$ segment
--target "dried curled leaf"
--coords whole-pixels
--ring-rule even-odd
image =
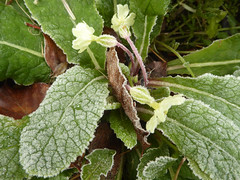
[[[127,90],[125,86],[127,83],[127,81],[121,70],[119,66],[119,60],[116,52],[114,48],[111,48],[107,54],[107,71],[110,84],[111,85],[118,100],[121,104],[126,114],[132,122],[137,133],[138,139],[141,143],[144,149],[145,148],[149,146],[149,143],[147,141],[147,136],[150,134],[142,128],[139,117],[137,116],[137,112],[133,103],[133,101]]]
[[[45,46],[44,50],[44,54],[46,62],[53,72],[53,76],[55,77],[63,73],[67,68],[68,64],[66,60],[66,56],[63,52],[55,43],[48,35],[44,34],[43,33],[44,37]]]
[[[24,116],[29,114],[37,109],[39,105],[42,101],[45,96],[47,90],[48,90],[49,86],[48,84],[42,83],[36,83],[30,86],[22,86],[12,85],[9,83],[4,83],[0,88],[0,114],[1,114],[12,117],[16,119],[20,119]]]

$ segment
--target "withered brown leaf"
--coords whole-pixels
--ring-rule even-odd
[[[43,33],[44,37],[45,46],[44,50],[44,54],[46,62],[51,69],[53,73],[53,77],[55,77],[63,73],[67,68],[68,64],[66,59],[66,55],[63,52],[55,43],[48,35],[44,34]]]
[[[149,134],[147,131],[142,128],[139,117],[137,116],[137,112],[132,99],[126,88],[127,80],[125,76],[123,74],[119,66],[119,60],[116,52],[114,48],[111,48],[107,53],[107,71],[110,84],[114,91],[114,94],[118,100],[121,104],[126,114],[132,122],[135,128],[139,142],[140,141],[144,150],[145,149],[150,145],[147,141],[147,137]]]
[[[0,114],[1,114],[12,117],[16,119],[20,119],[24,116],[29,114],[37,109],[45,96],[46,92],[49,87],[49,85],[44,83],[36,83],[30,86],[20,86],[10,83],[5,82],[0,87]]]

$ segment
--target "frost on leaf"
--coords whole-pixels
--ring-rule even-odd
[[[137,112],[135,107],[134,106],[133,101],[125,86],[127,83],[126,77],[122,74],[121,68],[119,66],[119,60],[117,56],[117,54],[114,48],[111,48],[107,54],[107,69],[109,81],[119,102],[120,102],[126,114],[132,122],[137,133],[138,140],[139,140],[144,148],[148,147],[149,145],[147,141],[147,137],[149,133],[142,128],[139,117],[137,116]]]
[[[114,161],[113,161],[115,153],[115,151],[114,150],[104,149],[96,149],[90,154],[86,156],[86,159],[90,161],[90,163],[82,167],[82,171],[81,178],[84,180],[92,179],[95,180],[99,180],[101,175],[107,176],[107,174],[111,169],[113,166]]]
[[[165,146],[161,148],[151,148],[146,151],[143,155],[140,160],[140,162],[137,168],[137,176],[138,180],[145,180],[146,178],[143,174],[144,168],[147,167],[147,164],[154,161],[157,157],[166,156],[170,155],[169,154],[169,150],[168,152],[167,146]]]
[[[240,146],[240,134],[239,127],[235,124],[233,120],[223,115],[222,113],[211,108],[207,105],[199,101],[193,100],[186,100],[184,104],[177,106],[173,106],[169,111],[167,120],[159,125],[158,128],[160,130],[174,142],[180,151],[188,160],[191,168],[197,176],[203,179],[238,179],[240,176],[240,156],[239,152]]]
[[[66,169],[75,158],[83,153],[93,138],[96,127],[99,120],[102,117],[108,94],[107,83],[103,76],[94,70],[90,69],[84,69],[78,66],[75,66],[62,75],[58,76],[56,80],[49,89],[45,98],[38,109],[30,117],[30,122],[22,131],[20,143],[20,161],[27,173],[31,175],[50,177],[59,174],[62,170]]]
[[[146,177],[146,179],[155,179],[160,178],[166,174],[167,173],[167,169],[173,165],[173,163],[178,159],[167,156],[160,156],[162,157],[158,157],[153,161],[149,162],[144,168],[143,173],[144,177]]]
[[[23,120],[19,120],[17,121],[12,118],[6,116],[0,115],[0,167],[0,179],[7,180],[18,179],[22,179],[26,176],[27,176],[19,162],[19,154],[18,149],[19,151],[19,143],[20,135],[23,125],[24,127],[25,121]]]
[[[120,111],[114,110],[116,111],[111,111],[109,118],[110,125],[117,137],[122,140],[122,141],[127,148],[132,149],[137,143],[137,136],[134,128],[132,123],[129,119],[124,113],[122,109],[118,110]]]

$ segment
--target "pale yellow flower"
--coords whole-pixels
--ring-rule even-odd
[[[165,121],[167,116],[168,110],[174,105],[180,105],[184,103],[186,99],[184,98],[182,94],[171,96],[165,98],[159,103],[155,101],[155,100],[150,94],[147,88],[146,88],[142,86],[135,86],[130,89],[130,93],[133,98],[133,99],[142,104],[146,104],[153,108],[154,110],[154,114],[148,122],[147,121],[146,128],[148,132],[154,133],[154,131],[160,123]]]
[[[159,103],[159,107],[158,108],[154,110],[154,114],[152,118],[147,122],[146,127],[147,131],[154,133],[154,131],[157,127],[157,125],[166,120],[167,115],[168,111],[171,107],[171,106],[176,105],[180,105],[184,103],[186,99],[184,98],[182,94],[177,95],[171,96],[165,98],[164,100]]]
[[[117,12],[112,18],[111,23],[112,21],[112,26],[111,26],[116,32],[120,32],[119,33],[122,38],[126,38],[126,37],[131,35],[130,28],[134,23],[135,13],[128,13],[130,12],[127,4],[123,5],[119,4],[118,6],[117,4]]]
[[[116,46],[117,42],[116,38],[110,35],[103,35],[97,36],[93,35],[95,31],[94,28],[90,27],[84,22],[76,24],[78,25],[74,28],[72,30],[73,35],[77,38],[72,42],[72,47],[77,50],[80,50],[77,52],[81,53],[86,50],[91,43],[91,42],[95,41],[105,47],[111,47]]]

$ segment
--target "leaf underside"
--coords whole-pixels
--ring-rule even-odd
[[[62,170],[66,169],[75,158],[83,153],[93,138],[96,127],[99,120],[102,116],[106,103],[106,99],[108,95],[107,83],[103,76],[94,70],[90,69],[84,69],[78,66],[75,66],[62,75],[60,75],[49,89],[45,98],[38,109],[30,117],[30,123],[22,130],[20,145],[20,161],[27,173],[31,175],[46,177],[50,177],[59,174]]]

